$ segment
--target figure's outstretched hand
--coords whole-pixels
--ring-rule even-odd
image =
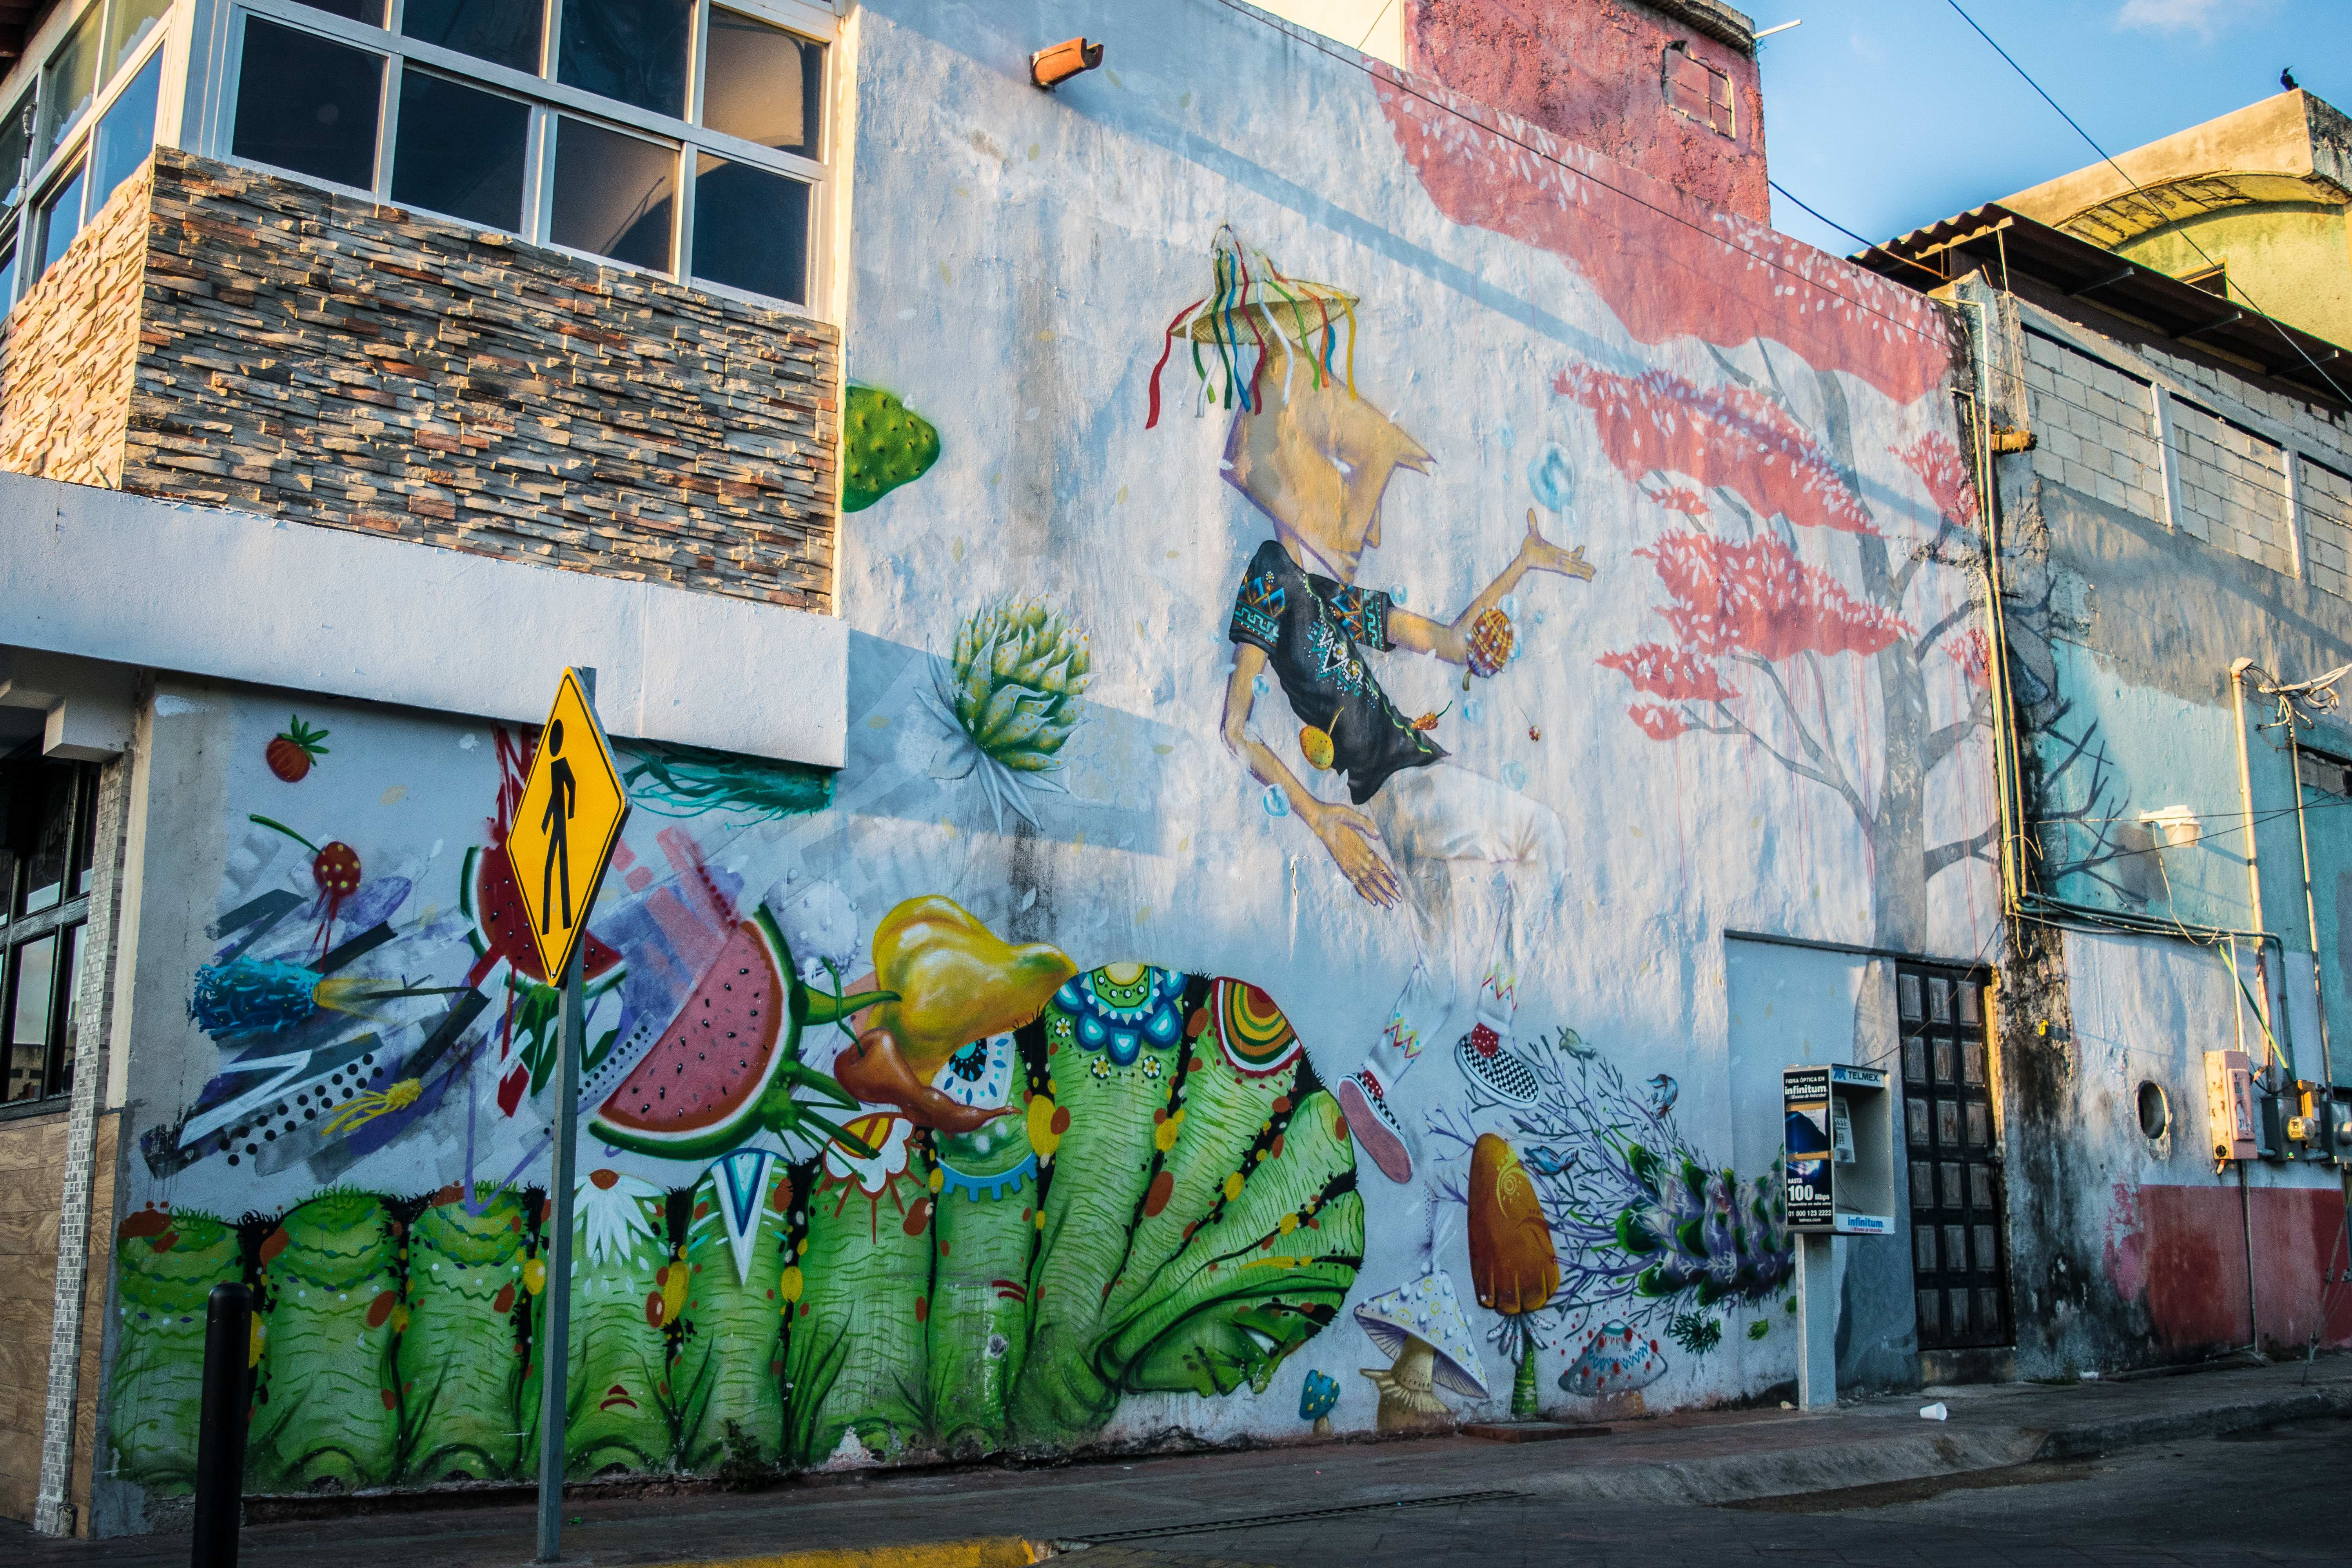
[[[1543,539],[1536,511],[1531,508],[1528,513],[1528,533],[1520,549],[1520,559],[1528,570],[1555,573],[1590,581],[1597,569],[1584,559],[1582,545],[1564,548]]]
[[[1307,821],[1343,874],[1365,900],[1383,908],[1395,905],[1402,892],[1394,872],[1371,845],[1381,837],[1378,828],[1367,816],[1349,806],[1326,803]]]

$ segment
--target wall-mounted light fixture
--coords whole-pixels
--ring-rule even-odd
[[[1104,59],[1105,47],[1102,43],[1090,43],[1082,37],[1068,39],[1034,53],[1029,58],[1033,84],[1048,90],[1082,72],[1098,68]]]

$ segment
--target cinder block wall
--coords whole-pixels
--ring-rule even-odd
[[[389,534],[430,544],[830,612],[839,339],[826,324],[162,148],[9,321],[0,386],[0,468]]]

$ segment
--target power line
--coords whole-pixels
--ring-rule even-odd
[[[2210,268],[2220,266],[2186,228],[2178,226],[2137,181],[2055,100],[2012,56],[1962,8],[1958,0],[1947,0],[1954,11],[2098,154],[2101,159],[2129,184],[2162,226],[2170,226]],[[2285,343],[2343,400],[2352,404],[2352,398],[2292,336],[2241,284],[2235,286],[2257,316],[2273,326]]]

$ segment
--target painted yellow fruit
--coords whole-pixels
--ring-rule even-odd
[[[546,1284],[547,1268],[544,1258],[534,1258],[526,1262],[523,1270],[523,1282],[528,1294],[536,1297],[542,1292]]]
[[[1037,1095],[1031,1100],[1026,1113],[1027,1131],[1033,1149],[1041,1159],[1051,1159],[1058,1146],[1060,1132],[1054,1125],[1058,1108],[1048,1095]]]
[[[803,1289],[804,1279],[802,1269],[796,1265],[786,1267],[782,1272],[778,1287],[778,1294],[787,1304],[800,1300]]]
[[[1299,743],[1302,753],[1308,763],[1317,770],[1328,771],[1333,764],[1335,753],[1332,738],[1326,731],[1311,726],[1305,726],[1299,731]]]
[[[903,901],[882,920],[873,940],[877,984],[898,999],[879,1006],[877,1023],[891,1033],[915,1078],[927,1083],[965,1044],[1018,1027],[1037,1016],[1055,990],[1077,973],[1076,964],[1059,949],[1045,942],[1015,947],[1001,940],[975,917],[946,897],[934,895]]]

